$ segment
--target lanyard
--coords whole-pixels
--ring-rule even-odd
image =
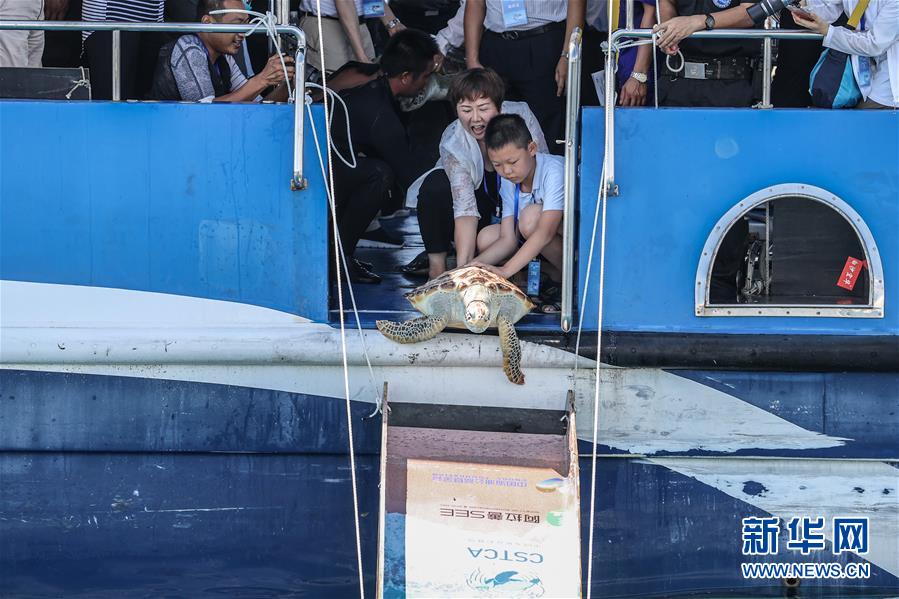
[[[518,217],[519,205],[520,185],[516,183],[514,190],[514,206],[513,210],[514,226],[514,233],[517,237],[518,233]]]
[[[484,175],[482,179],[482,188],[485,196],[493,201],[495,210],[495,214],[497,217],[502,213],[500,212],[501,206],[501,201],[497,203],[497,201],[492,199],[489,192],[487,184],[487,179],[488,173],[485,168]],[[498,173],[495,173],[496,180],[497,190],[499,190],[501,183],[500,177]]]

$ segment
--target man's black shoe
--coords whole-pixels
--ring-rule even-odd
[[[379,275],[361,266],[358,262],[354,260],[349,263],[349,278],[351,282],[361,284],[379,284],[382,280]]]
[[[362,261],[354,258],[353,261],[356,265],[366,270],[371,271],[372,271],[373,268],[373,264],[369,262]]]

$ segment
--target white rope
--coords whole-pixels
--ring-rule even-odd
[[[654,94],[655,109],[659,107],[658,92],[658,80],[657,45],[659,33],[654,33],[651,39],[637,39],[620,42],[603,42],[601,46],[604,52],[608,52],[610,47],[616,52],[629,48],[652,44],[653,48],[652,54],[653,60]],[[675,55],[666,55],[666,67],[673,73],[677,73],[683,70],[685,65],[685,58],[679,48]],[[680,66],[676,69],[671,66],[671,60],[673,56],[677,56],[681,59]],[[657,8],[657,22],[659,22],[658,11],[658,0],[656,0]],[[616,73],[617,71],[617,61],[616,63]]]
[[[342,155],[337,147],[332,143],[330,147],[332,152],[346,165],[350,168],[354,169],[357,165],[355,153],[352,142],[352,138],[350,128],[350,124],[348,108],[342,98],[334,91],[312,82],[305,82],[306,88],[311,87],[321,89],[324,93],[328,93],[342,105],[344,111],[348,145],[348,149],[352,163],[351,163]],[[332,125],[333,117],[333,112],[332,110],[327,126],[330,129]]]
[[[261,26],[265,29],[268,36],[275,46],[279,49],[278,54],[279,58],[285,78],[286,83],[288,79],[287,74],[287,69],[283,54],[280,51],[280,45],[278,37],[277,28],[278,23],[275,16],[271,12],[261,13],[255,11],[243,9],[221,9],[212,11],[207,14],[214,15],[233,13],[245,14],[254,17],[248,23],[254,26],[244,35],[248,36],[252,34]],[[288,102],[292,102],[295,100],[293,88],[287,83],[288,97]]]
[[[600,211],[599,203],[602,197],[601,189],[597,197],[597,208],[595,212],[585,277],[584,286],[579,309],[579,314],[574,357],[575,362],[574,367],[575,380],[576,380],[580,359],[580,343],[586,304],[590,281],[593,257],[598,227]],[[602,185],[604,185],[606,173],[606,162],[604,157],[600,180]]]
[[[600,242],[599,287],[597,321],[597,341],[595,375],[593,414],[592,449],[588,544],[588,558],[587,599],[591,598],[593,559],[597,464],[598,420],[601,378],[602,335],[604,308],[604,269],[606,254],[606,231],[607,227],[606,212],[608,196],[608,191],[603,178],[599,198],[600,204],[597,210],[598,216],[601,209],[600,225]],[[604,161],[603,174],[606,170],[604,155]]]
[[[341,276],[342,257],[343,253],[340,244],[335,203],[333,199],[334,180],[333,161],[328,160],[328,189],[331,194],[330,204],[335,245],[335,260],[337,283],[339,315],[346,412],[353,504],[353,510],[360,599],[365,597],[362,557],[358,494],[357,487],[351,404],[350,397],[343,295]],[[326,127],[326,147],[330,148],[332,144],[329,115],[329,94],[325,93],[323,99]],[[317,18],[317,24],[319,39],[322,43],[322,85],[326,88],[326,77],[324,43],[325,38],[322,28],[322,18]],[[316,0],[317,15],[321,15],[321,0]]]
[[[605,130],[605,137],[601,183],[591,242],[591,249],[588,261],[588,277],[592,259],[598,220],[600,229],[600,242],[599,287],[597,317],[597,341],[594,392],[592,442],[592,450],[588,536],[587,589],[587,599],[591,599],[594,552],[594,539],[596,500],[597,455],[599,403],[601,380],[602,336],[604,308],[604,272],[606,253],[606,242],[608,189],[606,184],[607,160],[610,153],[610,133]],[[613,51],[617,51],[612,43],[612,26],[609,30],[608,48]],[[582,327],[579,325],[576,347],[576,357],[579,350],[579,335]],[[585,279],[584,302],[586,302],[587,288]],[[610,109],[614,111],[614,103]],[[582,323],[583,308],[580,322]]]
[[[73,82],[74,84],[72,88],[65,94],[66,99],[70,100],[75,91],[80,87],[85,87],[89,89],[91,88],[90,81],[87,77],[84,67],[80,67],[81,75],[81,79]]]
[[[368,368],[370,381],[375,394],[375,409],[369,417],[373,416],[381,411],[383,400],[375,381],[375,377],[360,319],[353,288],[351,281],[347,280],[347,284],[362,350]],[[325,186],[326,195],[329,201],[329,205],[333,204],[332,215],[336,210],[333,195],[328,185],[328,178],[319,141],[315,127],[310,126]],[[310,100],[306,105],[310,123],[313,123],[313,118]],[[348,272],[348,267],[345,255],[341,253],[344,272]],[[341,98],[331,89],[325,91],[342,102]],[[338,233],[335,250],[343,245]],[[321,87],[316,84],[307,83],[307,86]]]
[[[659,107],[658,80],[659,80],[657,54],[658,52],[657,44],[658,38],[657,39],[658,33],[654,33],[653,38],[654,43],[652,52],[653,62],[654,94],[654,106],[657,110]],[[659,0],[655,0],[655,17],[657,26],[661,24],[661,19],[660,4]]]
[[[666,65],[669,70],[674,73],[677,73],[683,70],[685,65],[685,59],[681,51],[678,49],[677,54],[681,61],[680,66],[676,69],[672,68],[670,61],[673,55],[666,55]]]

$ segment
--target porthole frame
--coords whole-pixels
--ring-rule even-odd
[[[765,317],[776,316],[801,317],[884,318],[884,274],[879,252],[871,231],[858,213],[845,201],[827,190],[811,185],[796,183],[784,183],[762,189],[745,198],[730,208],[718,221],[706,239],[698,264],[695,285],[695,315],[703,317]],[[801,198],[819,202],[836,211],[848,222],[857,235],[865,254],[863,259],[867,262],[869,285],[868,303],[859,305],[807,304],[710,304],[709,299],[711,274],[722,240],[734,224],[751,210],[767,202],[781,198]]]

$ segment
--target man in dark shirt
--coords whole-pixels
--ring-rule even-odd
[[[346,128],[342,107],[337,102],[332,127],[332,140],[342,155],[351,161],[348,133],[355,153],[356,168],[351,168],[332,152],[331,158],[334,169],[338,227],[344,252],[348,259],[351,280],[360,283],[379,283],[381,278],[351,259],[359,239],[384,203],[387,192],[396,181],[403,193],[426,168],[410,147],[397,98],[416,96],[425,86],[429,77],[440,64],[439,50],[432,37],[418,30],[408,29],[391,37],[386,46],[377,72],[362,77],[365,82],[340,92],[349,116],[349,133]]]
[[[678,48],[683,54],[683,69],[673,73],[661,60],[658,84],[660,104],[672,106],[750,107],[758,98],[754,81],[760,70],[761,42],[757,40],[735,39],[720,40],[688,39],[696,31],[730,28],[750,28],[754,26],[746,9],[759,0],[659,0],[661,24],[654,28],[659,34],[659,45],[665,53],[676,55]],[[675,69],[680,65],[680,56],[671,56],[669,61]]]

